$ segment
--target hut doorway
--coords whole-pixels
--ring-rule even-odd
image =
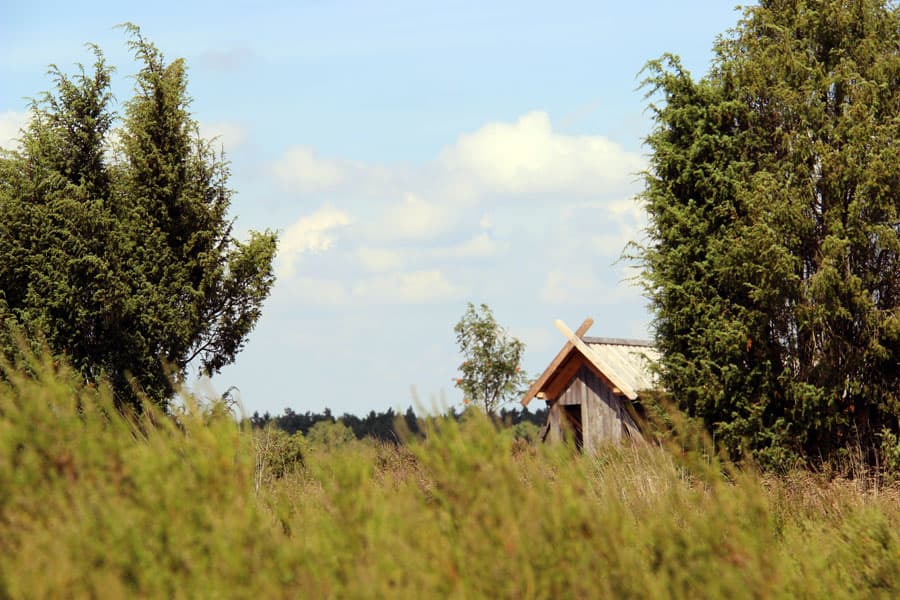
[[[583,451],[583,432],[582,409],[581,404],[569,404],[562,405],[563,413],[565,417],[564,421],[566,425],[567,434],[571,435],[573,440],[578,451]]]

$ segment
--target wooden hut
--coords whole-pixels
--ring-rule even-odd
[[[533,398],[546,401],[549,409],[548,419],[540,434],[544,441],[556,441],[566,438],[572,439],[577,447],[591,453],[605,443],[619,443],[623,441],[644,442],[639,418],[633,402],[639,399],[639,393],[657,387],[648,366],[660,356],[649,341],[588,337],[584,336],[593,321],[588,318],[574,334],[559,320],[555,325],[568,338],[565,345],[520,401],[526,407]]]

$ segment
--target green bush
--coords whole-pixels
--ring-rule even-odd
[[[883,462],[882,467],[887,476],[893,480],[900,479],[900,438],[888,429],[884,429],[881,433],[880,438],[880,455]]]
[[[307,434],[307,438],[312,446],[325,448],[335,448],[356,440],[353,431],[342,422],[321,421],[314,424]]]
[[[289,434],[276,427],[270,425],[263,429],[252,432],[255,444],[255,471],[256,489],[260,488],[264,482],[280,478],[295,472],[303,466],[304,456],[308,448],[308,443],[300,432]]]

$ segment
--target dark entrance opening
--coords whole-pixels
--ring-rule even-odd
[[[567,433],[570,433],[575,443],[576,448],[579,452],[583,450],[583,436],[582,413],[581,404],[568,404],[562,406],[565,419]]]

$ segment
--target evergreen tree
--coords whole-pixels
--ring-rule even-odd
[[[109,136],[117,115],[110,110],[110,68],[96,46],[93,73],[80,72],[74,79],[51,67],[57,90],[32,103],[33,118],[23,135],[20,151],[3,153],[0,165],[0,317],[41,338],[57,353],[64,356],[89,380],[109,379],[120,402],[136,403],[135,387],[163,406],[190,362],[196,359],[203,371],[211,375],[234,360],[255,324],[274,280],[271,268],[277,242],[273,233],[252,233],[245,244],[234,239],[227,212],[233,192],[227,187],[228,165],[200,135],[190,115],[185,66],[180,59],[167,64],[158,49],[129,24],[130,47],[143,66],[136,77],[136,95],[128,103],[115,146]],[[8,337],[4,344],[7,355],[15,349]]]
[[[883,429],[897,433],[900,413],[900,255],[900,146],[900,11],[895,3],[882,0],[764,0],[716,43],[713,67],[703,79],[695,82],[672,55],[648,64],[650,95],[661,93],[664,101],[652,107],[657,126],[647,140],[653,154],[643,196],[649,215],[648,242],[641,251],[662,359],[662,382],[683,409],[704,420],[717,440],[738,457],[748,450],[768,464],[783,465],[799,457],[818,461],[854,444],[873,449]]]

